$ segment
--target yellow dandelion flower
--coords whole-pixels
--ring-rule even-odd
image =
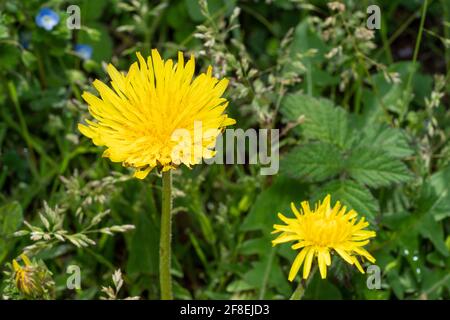
[[[14,280],[15,280],[17,288],[26,295],[31,295],[32,291],[36,286],[36,280],[34,276],[34,269],[29,259],[26,255],[22,254],[21,258],[25,265],[24,267],[20,266],[16,260],[13,260],[13,267],[15,274]]]
[[[55,284],[52,278],[52,274],[42,262],[33,262],[23,253],[20,257],[23,263],[23,267],[14,259],[12,263],[14,282],[19,292],[27,298],[38,299],[51,299],[54,295],[54,286]]]
[[[347,211],[346,206],[342,206],[339,201],[332,207],[330,203],[331,198],[328,194],[323,201],[316,204],[314,210],[311,210],[308,202],[304,200],[301,204],[301,210],[298,210],[292,202],[291,208],[296,218],[288,218],[278,212],[278,217],[287,225],[281,225],[275,224],[273,233],[282,233],[271,242],[274,246],[278,244],[293,241],[297,242],[291,246],[295,250],[300,250],[293,263],[288,276],[289,281],[293,281],[303,263],[303,278],[307,279],[309,275],[314,258],[317,257],[320,272],[322,279],[326,278],[327,272],[327,266],[331,266],[331,257],[330,253],[335,252],[351,265],[355,265],[361,273],[365,273],[357,257],[358,255],[365,258],[371,262],[375,262],[375,258],[367,251],[362,247],[369,243],[369,239],[377,236],[374,231],[364,230],[370,224],[365,221],[364,217],[358,220],[358,214],[353,210]]]
[[[107,70],[111,80],[111,87],[98,80],[94,81],[93,85],[100,94],[100,98],[88,92],[83,92],[83,99],[89,104],[89,111],[95,121],[86,120],[87,125],[79,124],[78,127],[81,133],[91,139],[95,145],[106,146],[103,156],[114,162],[120,162],[124,165],[135,169],[135,177],[142,179],[155,167],[165,171],[176,168],[181,162],[188,166],[200,163],[202,159],[212,158],[215,154],[213,150],[218,135],[223,128],[236,122],[224,113],[228,103],[222,96],[228,84],[228,80],[213,77],[211,67],[194,79],[195,63],[193,55],[185,65],[183,54],[179,51],[177,65],[170,59],[164,61],[155,48],[146,61],[140,53],[136,54],[139,61],[132,64],[125,76],[109,63]],[[173,135],[178,130],[182,130],[194,138],[180,142]],[[201,141],[195,131],[195,123],[201,123]]]

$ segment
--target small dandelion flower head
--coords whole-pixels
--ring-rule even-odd
[[[86,91],[82,96],[89,106],[89,111],[96,121],[86,120],[87,125],[79,124],[78,129],[96,145],[107,147],[103,155],[113,161],[135,169],[134,177],[142,179],[155,167],[163,171],[173,169],[182,163],[189,167],[215,155],[214,148],[217,137],[223,128],[236,122],[224,113],[228,103],[222,96],[228,84],[226,79],[220,80],[212,76],[212,67],[208,68],[206,73],[202,73],[194,79],[195,63],[193,55],[185,65],[183,53],[179,52],[177,65],[170,59],[164,61],[155,48],[146,60],[137,52],[138,63],[133,63],[125,76],[110,64],[107,69],[111,80],[111,88],[99,80],[95,80],[93,85],[100,94],[100,98]],[[174,133],[185,133],[193,139],[176,139]],[[196,123],[201,123],[201,140],[195,131]]]
[[[41,299],[51,297],[54,291],[55,284],[52,278],[52,274],[43,263],[42,261],[37,262],[35,261],[32,262],[24,253],[20,256],[23,266],[16,260],[12,261],[13,276],[15,285],[19,292],[28,298],[37,299]]]
[[[92,46],[85,44],[76,44],[74,48],[75,53],[82,59],[84,60],[88,60],[91,59],[93,53],[93,49]]]
[[[56,12],[49,8],[42,8],[38,13],[35,18],[36,25],[48,31],[50,31],[58,24],[60,19],[58,14]]]
[[[342,206],[338,200],[332,208],[330,195],[327,195],[322,202],[318,202],[312,211],[307,201],[302,201],[300,210],[291,202],[291,208],[296,218],[288,218],[278,212],[278,216],[286,225],[275,224],[273,233],[280,235],[272,241],[274,246],[286,242],[295,241],[291,248],[299,251],[291,267],[288,277],[289,281],[293,281],[303,263],[303,278],[308,279],[314,258],[316,257],[322,279],[327,277],[327,267],[331,265],[331,253],[335,252],[348,263],[357,267],[360,272],[365,273],[357,257],[365,258],[371,262],[375,262],[375,258],[362,247],[369,243],[369,239],[376,236],[376,232],[364,229],[370,225],[363,217],[358,220],[358,213],[353,210],[347,211],[346,206]]]
[[[30,260],[26,255],[22,254],[21,258],[24,264],[23,268],[16,260],[12,261],[14,272],[15,272],[14,279],[17,287],[19,291],[26,295],[31,295],[33,291],[37,286],[35,274],[35,269],[32,265]]]

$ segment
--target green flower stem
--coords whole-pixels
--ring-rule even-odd
[[[412,82],[415,71],[418,55],[423,33],[425,20],[427,11],[428,4],[428,0],[425,0],[423,4],[421,18],[418,33],[416,40],[413,56],[412,65],[412,67],[409,74],[406,85],[406,98],[404,99],[405,103],[405,107],[404,105],[405,111],[407,108],[409,103],[410,103],[412,99],[411,95],[412,91],[411,85],[412,87]],[[402,114],[403,118],[404,114]]]
[[[162,173],[162,213],[161,218],[160,241],[160,262],[159,266],[160,280],[161,300],[173,300],[172,289],[172,284],[170,272],[171,268],[171,223],[172,200],[171,196],[172,182],[172,177],[171,170]]]

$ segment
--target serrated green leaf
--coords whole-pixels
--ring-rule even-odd
[[[327,194],[331,194],[332,205],[337,201],[339,201],[349,209],[353,209],[361,215],[365,216],[367,220],[373,222],[379,210],[379,204],[378,202],[367,188],[350,180],[340,180],[338,181],[332,181],[321,188],[314,199],[315,201],[323,199]]]
[[[395,158],[403,158],[411,155],[414,151],[410,144],[409,138],[405,131],[400,129],[390,127],[381,123],[363,127],[361,139],[357,142],[358,146],[371,146],[371,148],[378,149]]]
[[[301,131],[304,136],[309,139],[313,139],[334,144],[341,147],[349,146],[350,142],[350,132],[348,120],[348,115],[345,110],[339,107],[334,107],[333,103],[329,100],[321,98],[315,98],[307,95],[296,93],[298,94],[288,95],[283,101],[281,107],[281,112],[286,120],[291,121],[296,121],[299,117],[304,116],[305,118],[304,122],[301,126]]]
[[[320,143],[311,143],[295,148],[288,154],[284,158],[281,163],[281,172],[290,177],[301,178],[306,178],[312,181],[321,181],[327,178],[333,177],[342,171],[344,161],[340,153],[339,148],[331,144],[318,142]]]
[[[378,150],[367,147],[358,147],[352,151],[351,156],[348,158],[345,166],[348,173],[352,178],[361,183],[371,187],[375,187],[388,186],[395,183],[405,182],[411,179],[411,175],[405,164],[401,160],[395,159],[384,153],[378,151]]]

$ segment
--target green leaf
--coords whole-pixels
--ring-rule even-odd
[[[437,250],[443,255],[448,257],[450,253],[445,243],[445,238],[444,229],[442,223],[436,220],[436,218],[433,214],[435,209],[441,202],[443,198],[438,194],[436,194],[435,190],[428,181],[425,181],[420,190],[417,199],[415,199],[415,209],[413,213],[407,212],[397,212],[394,214],[383,216],[383,223],[390,227],[396,234],[399,240],[395,244],[399,246],[402,250],[407,249],[412,252],[417,251],[419,243],[417,238],[419,234],[424,238],[429,239]]]
[[[95,22],[89,22],[88,25],[89,28],[97,30],[99,33],[98,39],[94,40],[91,37],[87,32],[79,32],[78,44],[86,44],[92,46],[93,49],[92,60],[99,62],[105,61],[109,63],[113,52],[113,45],[111,37],[107,28],[105,25]]]
[[[430,184],[434,189],[438,202],[430,210],[432,215],[439,221],[444,219],[450,217],[450,192],[449,188],[450,174],[450,166],[447,167],[437,172],[431,176],[430,180]]]
[[[18,230],[23,221],[23,211],[21,205],[16,201],[9,203],[0,207],[0,237],[7,237],[11,236],[14,232]]]
[[[254,288],[260,288],[263,284],[263,279],[267,278],[267,288],[275,288],[277,292],[279,292],[287,296],[290,294],[291,290],[290,286],[285,275],[282,271],[280,264],[279,257],[276,255],[274,255],[272,260],[269,259],[270,245],[269,241],[268,251],[266,251],[266,255],[261,256],[261,260],[259,261],[253,262],[251,268],[244,274],[243,279],[246,283],[250,285]],[[267,299],[267,292],[265,297]]]
[[[234,7],[234,1],[214,0],[207,0],[208,8],[209,13],[213,16],[221,10],[226,10],[226,14],[227,13],[231,12]],[[205,20],[205,18],[201,11],[200,5],[198,0],[185,0],[186,8],[189,15],[194,21],[200,22]]]
[[[293,40],[290,46],[290,50],[289,54],[291,61],[299,61],[299,55],[301,56],[301,60],[305,70],[299,68],[294,64],[287,64],[285,68],[284,72],[307,73],[303,76],[306,80],[300,85],[302,89],[311,93],[312,94],[319,93],[321,88],[338,83],[339,78],[323,70],[323,64],[325,60],[324,54],[330,50],[330,46],[326,44],[323,40],[317,33],[315,29],[308,20],[303,20],[296,28],[293,36]],[[306,54],[311,50],[314,50],[318,52],[313,55]]]
[[[130,254],[128,259],[127,274],[140,273],[155,275],[158,274],[159,262],[159,230],[155,227],[155,223],[150,218],[148,212],[142,211],[142,209],[137,218],[136,225],[130,244],[129,249]]]
[[[21,206],[17,201],[14,201],[0,207],[0,263],[4,260],[14,243],[10,238],[14,232],[18,230],[23,221],[23,210]]]
[[[420,233],[423,237],[429,239],[433,244],[437,250],[445,256],[449,256],[449,251],[445,244],[444,237],[444,232],[443,227],[441,223],[437,222],[431,214],[427,213],[423,217],[417,225]]]
[[[93,1],[85,0],[81,2],[80,6],[81,16],[84,21],[91,21],[96,20],[101,17],[101,16],[105,9],[104,8],[104,7],[109,4],[107,0],[99,0]]]
[[[31,69],[36,65],[37,59],[30,51],[24,50],[22,52],[22,60],[26,67]]]
[[[371,146],[371,148],[378,149],[386,153],[390,156],[396,158],[403,158],[411,155],[414,151],[410,144],[410,138],[404,130],[393,128],[381,123],[374,123],[369,126],[365,126],[362,132],[362,136],[358,142],[358,146]]]
[[[19,49],[16,47],[12,45],[8,44],[2,44],[0,47],[0,64],[2,67],[2,72],[3,70],[7,71],[12,70],[16,68],[19,62],[21,54]]]
[[[266,237],[263,237],[259,238],[254,238],[246,240],[240,247],[239,250],[240,254],[247,255],[252,255],[254,254],[263,255],[267,253],[267,248],[270,241],[271,240]],[[270,250],[270,244],[269,248]]]
[[[344,161],[338,148],[331,144],[330,143],[318,143],[311,143],[295,148],[285,156],[281,163],[281,172],[291,177],[300,178],[306,178],[312,181],[321,181],[339,174],[342,170]]]
[[[352,178],[361,183],[373,187],[388,186],[395,183],[405,182],[411,179],[411,175],[405,164],[401,161],[390,157],[390,156],[375,149],[367,147],[358,147],[352,151],[351,155],[347,161],[346,166],[346,170]]]
[[[288,95],[282,102],[280,110],[286,120],[291,121],[297,121],[302,115],[306,118],[301,126],[301,131],[306,138],[318,140],[334,144],[341,147],[348,146],[351,139],[347,112],[339,107],[335,107],[331,101],[321,98],[316,98],[306,95],[297,93],[297,94]]]
[[[321,300],[333,300],[342,299],[342,296],[338,288],[329,281],[322,280],[317,271],[311,281],[311,282],[305,290],[304,299]]]
[[[338,181],[334,181],[327,184],[322,188],[320,190],[315,198],[316,201],[324,198],[327,194],[331,194],[332,204],[334,204],[338,200],[349,209],[353,209],[361,215],[365,216],[368,221],[373,222],[379,210],[379,204],[378,202],[367,188],[350,180],[340,180]]]
[[[242,280],[236,280],[232,282],[226,287],[226,291],[229,292],[233,293],[251,290],[255,289],[254,288],[254,286]]]
[[[277,212],[283,212],[287,213],[291,211],[290,204],[293,201],[297,201],[304,199],[305,197],[306,186],[301,184],[296,180],[282,176],[278,176],[272,185],[261,193],[257,198],[249,213],[245,218],[240,229],[244,231],[255,230],[261,230],[268,233],[271,232],[274,223],[278,221]]]
[[[415,69],[412,84],[415,100],[422,102],[425,96],[429,96],[432,85],[432,78],[419,73],[418,65],[414,65],[411,61],[402,61],[389,66],[387,72],[397,72],[400,77],[400,83],[391,83],[386,80],[383,71],[373,75],[372,79],[374,86],[378,88],[376,95],[372,89],[363,89],[362,100],[364,104],[364,117],[368,125],[377,120],[385,118],[384,108],[398,114],[403,114],[408,111],[405,107],[404,100],[405,88],[410,72]]]
[[[421,296],[425,299],[438,299],[442,298],[442,291],[444,287],[450,288],[450,273],[445,270],[441,270],[433,268],[433,269],[424,268],[423,270],[424,276],[424,280],[421,286],[421,291],[422,289]]]

